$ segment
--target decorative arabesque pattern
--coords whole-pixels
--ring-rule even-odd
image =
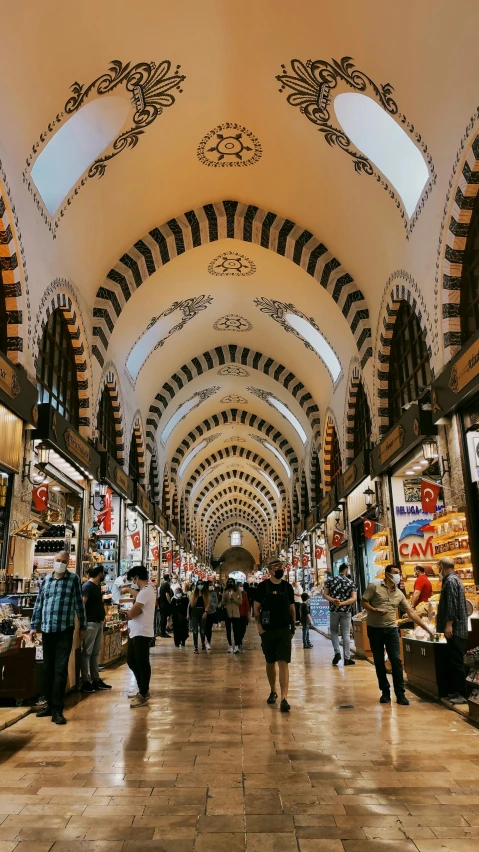
[[[283,365],[269,357],[246,347],[231,344],[215,348],[203,353],[182,366],[162,387],[160,392],[156,394],[154,403],[150,406],[146,434],[149,449],[154,447],[157,430],[168,406],[180,390],[198,377],[222,365],[233,366],[245,365],[251,369],[270,376],[291,394],[299,404],[308,420],[316,446],[320,447],[321,442],[319,409],[312,396],[294,374]]]
[[[399,109],[392,95],[394,88],[390,83],[377,84],[364,72],[356,68],[352,57],[345,56],[340,61],[309,60],[305,63],[298,59],[291,60],[291,69],[288,74],[286,66],[282,64],[282,73],[275,78],[281,83],[280,91],[291,90],[287,97],[287,101],[291,106],[298,107],[303,115],[323,134],[326,141],[330,146],[336,146],[350,156],[355,170],[359,174],[373,176],[388,193],[395,203],[400,212],[408,237],[411,232],[436,180],[436,174],[432,158],[422,138],[413,125]],[[416,144],[421,150],[428,167],[430,177],[413,216],[409,220],[401,201],[394,189],[375,168],[369,159],[354,146],[344,130],[333,125],[329,108],[333,90],[341,84],[372,97],[388,113],[395,118],[404,130],[408,132]]]
[[[152,354],[160,348],[164,346],[165,342],[174,334],[184,328],[186,324],[194,318],[202,311],[206,310],[213,300],[212,296],[201,295],[196,297],[191,297],[180,302],[175,302],[168,308],[157,316],[152,317],[144,331],[136,340],[127,356],[126,363],[132,350],[145,334],[162,319],[171,315],[176,311],[181,312],[182,317],[180,321],[173,326],[155,345],[151,351],[147,354],[137,374],[137,377]],[[131,377],[127,367],[126,369],[127,375],[135,384],[137,379],[135,380]]]
[[[303,345],[317,356],[328,371],[335,386],[339,384],[343,375],[342,370],[335,381],[327,364],[318,354],[314,347],[294,328],[289,323],[286,318],[286,314],[291,313],[307,321],[316,331],[320,333],[341,363],[340,359],[332,345],[317,324],[313,317],[308,317],[292,304],[270,299],[265,297],[261,297],[254,300],[254,304],[264,313],[268,315],[276,322],[282,326],[285,331],[292,334],[302,341]]]
[[[245,377],[249,377],[250,373],[243,368],[232,364],[230,364],[218,370],[218,375],[224,376]]]
[[[248,401],[243,397],[236,394],[229,394],[222,398],[221,401],[222,403],[231,404],[244,404]]]
[[[198,160],[205,166],[217,168],[234,167],[245,167],[255,164],[262,157],[262,149],[259,141],[253,133],[242,126],[231,122],[227,122],[211,130],[202,140],[197,149]]]
[[[54,238],[58,227],[67,209],[89,178],[103,176],[110,161],[125,150],[134,148],[145,131],[163,112],[164,108],[171,107],[175,102],[174,91],[182,92],[181,85],[186,76],[179,74],[179,64],[173,71],[170,60],[164,60],[157,64],[153,62],[139,62],[132,66],[130,62],[124,63],[118,60],[112,60],[107,71],[86,86],[75,81],[71,86],[71,94],[62,111],[57,114],[32,148],[23,173],[23,181],[32,195],[36,205]],[[83,106],[91,95],[98,97],[109,94],[122,85],[130,95],[134,110],[131,127],[120,133],[109,147],[109,151],[95,160],[67,198],[54,218],[50,218],[44,207],[40,196],[30,175],[30,168],[35,157],[65,118],[71,116]]]
[[[211,275],[224,277],[225,276],[244,277],[253,275],[256,271],[256,265],[251,259],[235,251],[226,251],[212,260],[208,266],[208,271]]]
[[[213,386],[196,392],[184,402],[188,402],[194,399],[197,399],[196,405],[193,406],[180,418],[175,426],[175,428],[195,409],[201,405],[202,403],[221,390],[220,386]],[[148,444],[148,449],[150,449],[150,445]],[[147,426],[149,422],[147,419]],[[149,434],[147,431],[147,435]]]
[[[289,259],[303,269],[329,293],[347,320],[355,340],[362,367],[372,355],[369,313],[364,297],[351,276],[342,268],[340,263],[312,233],[289,220],[255,206],[233,201],[222,201],[192,210],[152,230],[125,252],[108,274],[103,284],[97,292],[94,309],[93,345],[92,352],[102,366],[117,319],[134,292],[155,272],[176,257],[196,247],[229,238],[257,244]]]
[[[247,319],[236,314],[229,314],[217,319],[213,326],[214,330],[223,332],[226,331],[240,333],[251,331],[253,327],[251,322]]]

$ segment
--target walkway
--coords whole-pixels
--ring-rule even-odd
[[[254,626],[249,628],[250,648],[238,659],[226,654],[223,633],[214,632],[214,652],[194,657],[191,649],[176,649],[165,639],[155,652],[153,694],[149,709],[131,710],[125,695],[131,683],[126,665],[107,674],[114,691],[82,698],[67,710],[69,725],[58,729],[49,721],[30,716],[0,734],[0,852],[108,852],[238,852],[246,848],[248,852],[416,852],[476,852],[479,839],[479,731],[442,706],[420,701],[410,693],[411,707],[380,706],[373,668],[365,661],[345,670],[332,668],[330,642],[314,635],[315,650],[304,652],[297,637],[292,669],[291,714],[287,716],[264,704],[268,693]]]

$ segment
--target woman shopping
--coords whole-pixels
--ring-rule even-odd
[[[227,640],[229,646],[228,653],[239,653],[241,640],[241,631],[240,606],[242,602],[242,592],[237,589],[234,579],[228,578],[222,600],[222,604],[225,608],[226,612],[225,621]],[[234,646],[232,643],[232,630],[233,636]]]
[[[213,583],[210,583],[208,587],[209,601],[209,605],[206,612],[206,620],[205,631],[206,643],[205,641],[207,651],[211,651],[212,632],[214,623],[217,621],[218,597]]]
[[[206,652],[205,633],[207,612],[209,605],[209,593],[203,582],[199,581],[196,585],[190,596],[189,613],[190,626],[193,633],[194,649],[194,653],[198,655],[198,632],[200,632],[202,645],[202,650]]]

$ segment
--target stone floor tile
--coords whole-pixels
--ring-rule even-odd
[[[260,833],[256,834],[248,831],[247,836],[247,852],[297,852],[298,847],[295,833]]]

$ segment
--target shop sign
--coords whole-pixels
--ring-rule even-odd
[[[378,458],[381,465],[382,465],[387,461],[403,446],[405,434],[405,430],[399,423],[381,444],[378,449]]]
[[[310,599],[310,614],[314,626],[319,629],[323,628],[324,629],[329,627],[329,621],[330,617],[329,610],[329,602],[319,595],[313,595]]]
[[[349,489],[354,483],[356,479],[357,475],[357,466],[353,463],[346,472],[343,477],[343,484],[345,489]]]
[[[150,501],[147,497],[145,491],[137,482],[136,487],[135,504],[142,514],[150,521],[154,521],[154,514],[153,507]]]
[[[457,360],[452,369],[448,384],[451,390],[456,394],[469,384],[470,381],[479,375],[479,340],[476,340]]]
[[[448,363],[442,372],[432,383],[432,398],[433,418],[434,422],[447,415],[479,390],[479,331],[477,331],[467,343]]]
[[[303,533],[304,529],[304,523],[302,519],[296,524],[295,529],[296,538],[297,538]]]
[[[129,487],[129,479],[127,475],[119,466],[115,466],[113,473],[113,478],[115,483],[123,492],[128,493]]]
[[[7,357],[0,353],[0,402],[5,404],[11,412],[15,414],[22,420],[36,427],[38,420],[38,408],[37,404],[38,394],[36,386],[29,381],[25,370],[15,366]]]
[[[88,444],[81,439],[72,429],[67,429],[64,434],[64,439],[66,447],[69,453],[79,460],[87,469],[90,465],[91,459],[91,452]]]
[[[307,516],[305,524],[306,530],[309,532],[311,532],[318,522],[318,510],[316,509]]]
[[[319,513],[320,519],[325,518],[335,507],[337,503],[336,488],[333,486],[326,494],[324,498],[321,501],[319,507]]]
[[[15,368],[0,354],[0,389],[4,391],[9,397],[13,399],[20,393],[21,389]]]
[[[422,401],[414,403],[405,411],[400,420],[386,435],[382,440],[370,453],[371,476],[378,476],[387,471],[410,450],[420,442],[422,436],[429,436],[437,434],[437,429],[433,424],[431,411],[424,408]]]

